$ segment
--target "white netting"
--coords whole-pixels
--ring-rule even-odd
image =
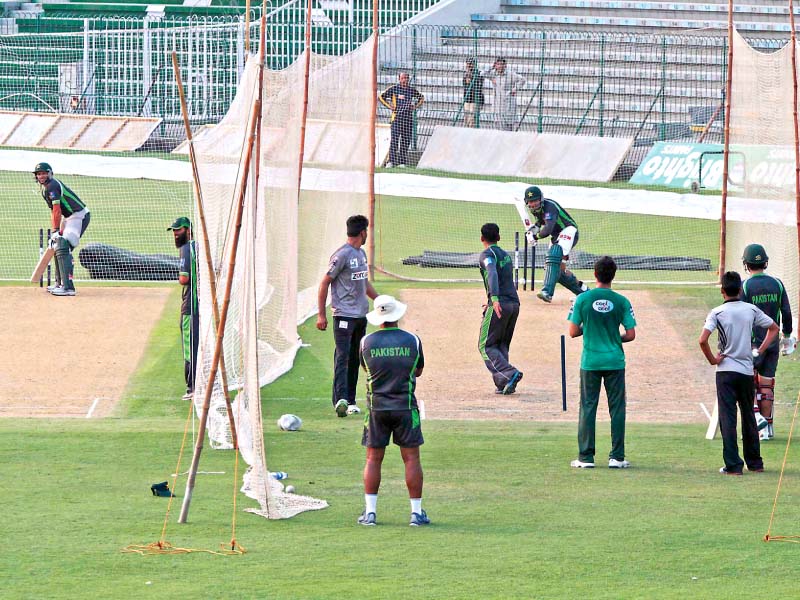
[[[349,216],[357,214],[367,215],[369,208],[370,138],[372,100],[372,69],[371,64],[373,37],[355,50],[337,59],[325,61],[310,75],[308,114],[304,155],[303,182],[315,182],[314,191],[305,191],[301,197],[299,220],[304,226],[297,230],[300,248],[298,267],[298,314],[302,317],[315,312],[319,281],[327,268],[329,256],[345,242],[346,232],[345,222]]]
[[[793,83],[796,79],[792,68],[791,43],[772,53],[759,52],[750,46],[736,31],[732,44],[733,53],[730,107],[730,144],[726,254],[726,269],[742,271],[742,256],[745,246],[756,242],[764,246],[769,257],[768,272],[782,280],[786,287],[795,315],[798,308],[798,291],[800,284],[798,273],[795,173],[794,156]]]
[[[255,60],[249,60],[240,88],[228,114],[214,130],[195,145],[211,254],[217,278],[219,304],[229,277],[233,277],[230,305],[224,340],[224,359],[230,389],[240,390],[232,406],[240,450],[249,467],[243,490],[260,503],[260,509],[253,511],[271,518],[286,518],[300,511],[325,507],[324,502],[299,496],[284,497],[280,484],[270,482],[264,450],[259,388],[290,368],[299,344],[297,333],[296,268],[297,252],[296,239],[301,107],[296,101],[298,90],[302,91],[303,71],[295,66],[279,76],[265,75],[264,105],[262,112],[262,143],[254,149],[245,202],[245,210],[234,272],[230,273],[229,260],[235,227],[236,201],[240,193],[236,183],[242,170],[252,112],[259,85],[259,71]],[[215,340],[211,295],[203,244],[199,244],[201,315],[201,333],[195,401],[199,408],[205,393]],[[230,427],[219,377],[213,391],[208,424],[209,437],[214,448],[231,447]],[[256,190],[256,169],[259,176]]]

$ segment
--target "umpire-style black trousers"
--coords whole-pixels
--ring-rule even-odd
[[[334,358],[334,375],[332,395],[332,402],[335,407],[339,399],[346,399],[349,404],[355,404],[359,370],[359,349],[361,340],[365,335],[367,323],[367,318],[333,317],[335,347]]]
[[[760,454],[760,445],[755,416],[753,411],[754,383],[753,376],[731,371],[716,371],[716,383],[720,430],[723,444],[723,457],[725,466],[728,472],[742,473],[745,462],[750,470],[763,469],[763,460]],[[741,414],[742,428],[742,437],[744,460],[739,456],[737,434],[737,405]]]

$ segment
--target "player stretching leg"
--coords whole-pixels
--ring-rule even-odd
[[[47,163],[37,163],[34,169],[34,175],[41,188],[42,196],[51,211],[53,232],[50,242],[55,251],[56,265],[56,286],[48,287],[48,291],[55,296],[76,296],[73,280],[73,262],[72,251],[76,248],[90,221],[90,213],[77,194],[61,182],[53,177],[52,167]]]
[[[760,440],[766,440],[774,438],[773,413],[775,377],[779,354],[787,355],[793,353],[797,342],[792,336],[792,316],[788,295],[781,281],[765,273],[768,265],[768,256],[763,246],[759,244],[750,244],[744,250],[742,259],[745,268],[751,275],[743,284],[742,300],[755,305],[782,327],[783,337],[779,343],[777,339],[765,351],[754,358],[754,369],[755,391],[754,410],[760,429]],[[753,348],[758,348],[767,333],[765,328],[753,328]]]
[[[534,218],[534,223],[526,232],[529,242],[535,246],[537,240],[551,237],[551,243],[545,261],[545,274],[543,288],[536,294],[539,298],[548,303],[552,301],[556,283],[559,283],[577,295],[589,288],[566,268],[570,252],[578,243],[579,235],[576,221],[554,200],[544,199],[540,187],[532,186],[525,190],[524,201]]]

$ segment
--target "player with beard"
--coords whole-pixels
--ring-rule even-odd
[[[195,243],[192,239],[191,222],[187,217],[178,217],[167,230],[173,232],[175,243],[180,253],[178,280],[183,287],[182,292],[181,314],[180,325],[184,362],[184,372],[186,384],[186,392],[183,397],[185,401],[193,398],[199,337],[199,323],[196,248]]]

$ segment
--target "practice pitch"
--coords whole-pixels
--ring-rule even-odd
[[[418,382],[417,396],[425,402],[426,418],[441,419],[524,420],[577,422],[581,341],[568,336],[566,319],[572,294],[559,286],[552,304],[542,303],[533,293],[520,291],[521,309],[510,351],[511,363],[524,372],[524,378],[513,396],[496,395],[490,374],[485,367],[477,348],[482,304],[486,299],[482,289],[423,290],[415,289],[403,290],[400,297],[410,306],[401,326],[419,334],[425,351],[425,369]],[[716,400],[714,369],[708,367],[694,340],[704,325],[705,312],[689,313],[684,309],[657,303],[658,292],[624,290],[623,294],[631,300],[637,319],[636,340],[624,346],[626,354],[627,422],[706,423],[706,418],[697,404],[701,401],[712,406]],[[560,353],[560,337],[566,335],[567,413],[562,412]],[[601,392],[598,420],[609,420],[605,393]]]
[[[153,326],[161,315],[171,288],[121,288],[80,286],[76,297],[64,298],[53,297],[40,287],[0,287],[0,298],[9,315],[0,344],[3,366],[0,372],[0,417],[67,417],[96,418],[109,415],[138,364]],[[178,336],[178,314],[174,319]]]

